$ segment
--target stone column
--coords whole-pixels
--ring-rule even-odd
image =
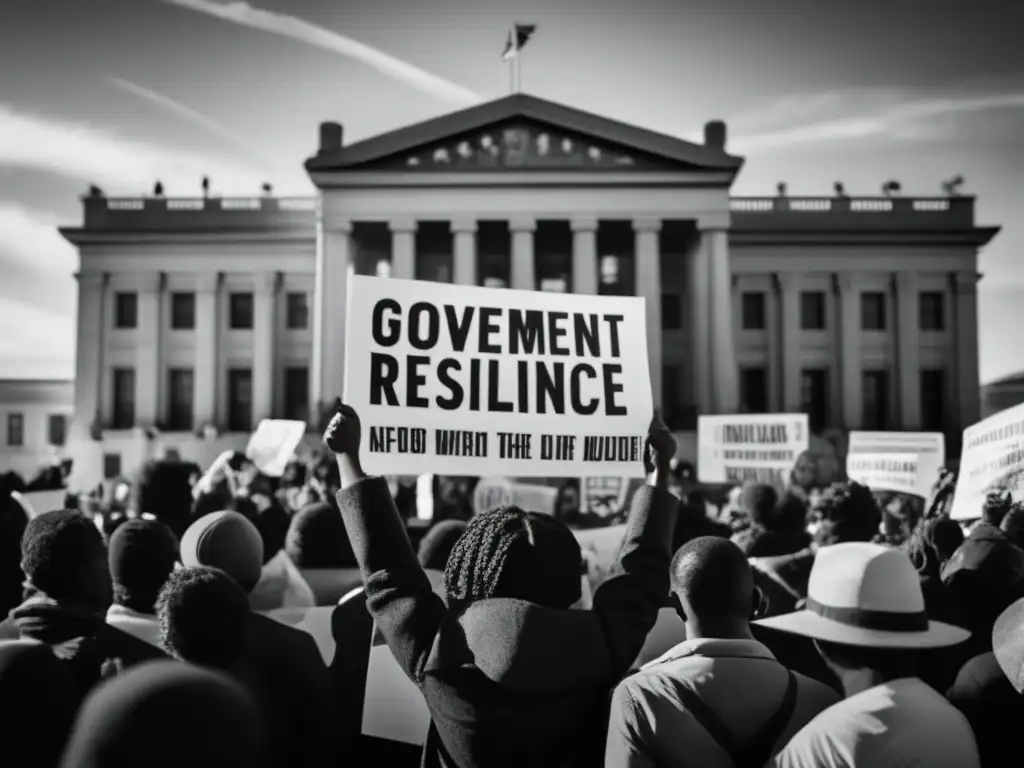
[[[955,289],[956,309],[955,313],[956,331],[956,348],[957,370],[955,379],[946,386],[955,386],[958,394],[960,430],[970,426],[980,420],[980,394],[978,350],[977,284],[979,276],[972,272],[960,272],[955,275]]]
[[[781,329],[781,368],[783,388],[783,412],[788,413],[801,413],[800,368],[800,323],[799,278],[796,273],[776,273],[775,277],[778,290],[782,318]]]
[[[392,246],[391,277],[402,279],[416,279],[416,248],[415,239],[418,223],[415,219],[408,218],[392,220],[389,224],[392,235]]]
[[[253,363],[253,383],[252,402],[253,428],[263,419],[272,418],[275,370],[275,338],[277,326],[276,298],[279,276],[276,272],[256,274],[254,306]]]
[[[78,306],[77,315],[74,413],[72,424],[76,436],[81,440],[88,439],[93,426],[102,427],[104,389],[103,384],[106,335],[104,301],[107,276],[99,272],[81,272],[76,275],[78,283]]]
[[[859,351],[860,317],[860,294],[854,276],[849,273],[836,273],[834,277],[840,303],[840,348],[839,352],[842,401],[842,422],[846,430],[858,429],[862,421],[862,376]]]
[[[453,282],[460,285],[478,285],[476,234],[477,230],[477,220],[469,218],[460,218],[451,220],[450,225],[453,236]]]
[[[138,309],[135,341],[136,393],[136,426],[147,427],[154,425],[159,419],[161,393],[167,390],[162,381],[161,350],[161,306],[163,295],[163,273],[149,273],[134,280],[138,290]]]
[[[537,290],[535,271],[534,238],[536,227],[536,220],[531,217],[518,217],[509,221],[509,227],[512,239],[511,258],[511,288],[523,290]]]
[[[351,248],[351,223],[347,221],[323,222],[318,223],[318,238],[316,260],[316,277],[314,303],[313,355],[310,380],[311,384],[310,403],[311,411],[317,418],[324,407],[343,395],[344,376],[346,303],[349,276],[352,270],[350,254]]]
[[[642,218],[633,220],[633,228],[635,235],[635,245],[636,293],[645,299],[647,344],[653,404],[655,408],[662,408],[662,355],[660,245],[659,239],[662,223],[658,218]]]
[[[732,305],[732,280],[728,244],[728,230],[716,228],[704,231],[703,236],[709,240],[710,250],[709,254],[711,318],[710,326],[712,375],[715,411],[720,414],[729,414],[738,412],[739,398],[738,371]]]
[[[574,236],[572,263],[572,289],[575,294],[595,295],[599,294],[598,276],[597,237],[598,221],[595,217],[575,217],[570,221]]]
[[[218,371],[220,367],[217,353],[220,330],[218,307],[218,296],[220,285],[220,273],[210,273],[199,276],[196,286],[195,315],[194,378],[194,428],[199,429],[209,424],[217,425],[217,391]]]
[[[903,430],[911,431],[920,429],[921,420],[920,405],[920,346],[918,286],[916,273],[902,272],[896,276],[897,333],[897,363],[899,387],[900,421]]]
[[[711,315],[710,310],[710,244],[707,238],[702,237],[692,256],[690,267],[689,298],[692,311],[691,321],[692,365],[694,381],[693,392],[698,414],[713,414],[710,332]]]

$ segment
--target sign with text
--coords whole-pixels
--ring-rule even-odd
[[[642,476],[643,445],[653,411],[648,367],[644,301],[634,297],[603,297],[477,287],[351,275],[349,283],[344,400],[359,412],[363,427],[361,454],[366,471],[376,474],[421,474],[527,477]]]
[[[742,484],[748,482],[762,483],[783,487],[788,484],[789,474],[800,454],[807,450],[809,445],[809,427],[807,414],[739,414],[729,415],[700,416],[698,420],[698,478],[700,482]]]
[[[619,477],[596,477],[584,479],[581,485],[580,509],[585,512],[606,516],[612,515],[623,509],[630,486],[629,478]]]
[[[869,432],[851,431],[849,438],[847,457],[847,476],[876,490],[896,491],[928,498],[932,488],[945,461],[945,442],[943,433],[905,432]],[[913,483],[909,477],[908,472],[914,472]],[[896,468],[902,462],[902,468]]]
[[[1021,500],[1024,489],[1024,403],[993,415],[965,429],[958,477],[951,514],[952,519],[967,520],[979,518],[986,494],[997,487],[1011,492],[1015,500]]]
[[[262,474],[272,477],[281,477],[288,463],[302,439],[306,429],[306,423],[301,421],[277,420],[263,419],[250,439],[246,449],[246,456]]]

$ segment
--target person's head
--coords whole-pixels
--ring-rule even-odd
[[[1001,529],[1009,540],[1024,550],[1024,504],[1019,502],[1015,502],[1004,516],[1000,524]]]
[[[221,673],[171,661],[154,661],[135,666],[97,687],[87,699],[78,716],[61,764],[61,768],[167,768],[260,768],[265,765],[263,735],[265,727],[255,702],[242,686]]]
[[[738,631],[745,631],[754,610],[754,577],[747,559],[742,550],[728,539],[712,536],[694,538],[681,547],[674,555],[670,569],[671,588],[683,617],[689,625],[701,628],[702,633],[713,636],[718,633],[734,634]]]
[[[1010,511],[1014,504],[1012,496],[1010,492],[1003,489],[995,489],[987,494],[983,503],[981,513],[981,519],[988,524],[995,526],[1000,526],[1004,518]]]
[[[784,493],[781,497],[773,513],[769,518],[769,523],[765,525],[767,529],[782,534],[799,533],[806,530],[808,513],[807,502],[795,494]]]
[[[167,526],[155,520],[133,519],[122,523],[110,538],[108,549],[108,563],[114,585],[114,603],[141,613],[154,614],[157,596],[179,560],[179,541]]]
[[[192,567],[174,570],[161,590],[157,600],[157,615],[159,620],[161,643],[165,651],[172,657],[195,664],[230,671],[243,657],[248,616],[250,608],[247,596],[232,578],[218,569],[206,567]]]
[[[301,462],[293,459],[286,466],[281,479],[281,486],[287,488],[300,488],[305,484],[307,475],[306,465]]]
[[[742,488],[739,495],[738,505],[749,517],[752,523],[766,529],[771,525],[771,520],[778,502],[778,494],[772,485],[749,483]]]
[[[559,488],[556,500],[556,515],[561,519],[574,518],[580,511],[580,496],[578,483],[574,482],[567,482]]]
[[[934,550],[941,562],[947,562],[964,541],[963,530],[958,522],[946,517],[940,517],[925,522],[923,528],[924,539]]]
[[[55,657],[50,646],[27,640],[0,641],[0,709],[2,726],[11,739],[28,746],[18,749],[19,757],[11,763],[21,768],[50,768],[56,764],[69,734],[79,701],[79,695],[74,678],[67,665]]]
[[[514,598],[553,608],[568,608],[579,600],[581,594],[580,571],[582,554],[576,538],[565,525],[551,516],[507,506],[498,508],[473,517],[451,551],[445,570],[445,591],[452,603],[466,603],[489,598]]]
[[[98,613],[105,613],[113,601],[113,586],[108,566],[106,549],[101,535],[91,520],[79,512],[62,510],[40,514],[28,522],[22,539],[21,564],[26,577],[34,587],[58,602],[74,603]]]
[[[821,523],[815,534],[815,540],[821,547],[846,542],[870,542],[879,532],[882,514],[869,488],[854,481],[834,482],[823,491],[815,506],[815,513],[819,516]]]
[[[228,504],[227,509],[241,514],[255,526],[260,535],[263,545],[263,564],[267,563],[284,548],[290,521],[287,514],[276,502],[273,498],[261,495],[262,499],[259,504],[253,497],[241,496],[236,497]]]
[[[818,461],[814,454],[809,451],[805,451],[799,455],[791,473],[791,484],[806,491],[809,491],[817,487],[819,483],[819,472]]]
[[[438,523],[428,530],[420,542],[418,549],[418,558],[421,566],[426,569],[443,571],[454,547],[467,528],[467,523],[457,520],[446,520]]]
[[[884,649],[860,647],[819,640],[814,640],[816,649],[827,665],[840,680],[849,675],[861,675],[872,680],[886,681],[915,676],[916,670],[916,652],[904,649]]]
[[[358,567],[340,511],[327,502],[318,502],[304,507],[291,518],[284,546],[286,553],[296,566],[302,569],[345,569]]]
[[[206,566],[220,569],[226,573],[248,594],[260,581],[264,561],[262,537],[254,524],[241,514],[229,511],[222,511],[207,515],[195,521],[186,531],[181,540],[181,563],[187,567]]]

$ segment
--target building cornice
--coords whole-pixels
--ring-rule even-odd
[[[879,230],[839,229],[804,230],[784,230],[731,229],[729,233],[730,245],[738,246],[761,245],[825,245],[848,246],[871,245],[923,246],[938,245],[967,245],[982,247],[991,241],[1000,231],[1002,227],[981,227],[973,229],[944,231],[931,229]]]

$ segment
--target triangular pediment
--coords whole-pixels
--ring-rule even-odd
[[[525,95],[519,94],[383,134],[308,160],[306,166],[310,172],[341,171],[465,172],[506,170],[637,171],[737,172],[744,161],[717,148],[696,144]]]

